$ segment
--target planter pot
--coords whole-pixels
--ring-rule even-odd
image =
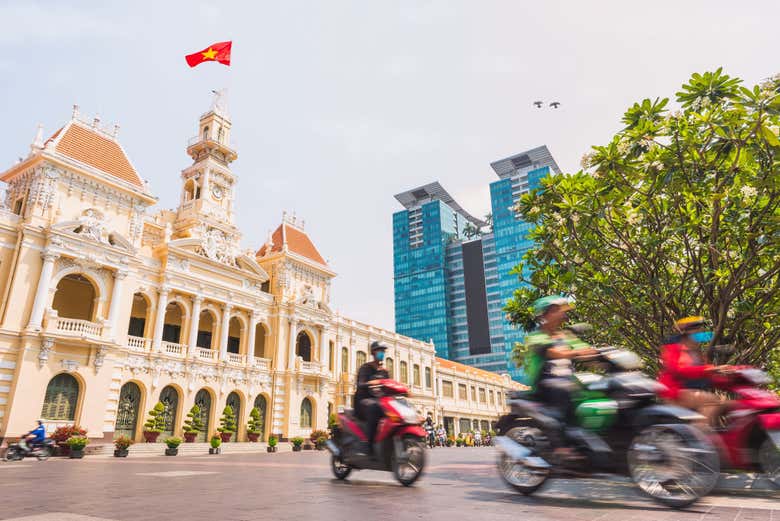
[[[303,450],[313,450],[314,446],[310,444],[307,444],[303,445]]]
[[[272,453],[278,452],[277,451],[277,446],[268,446],[267,448],[267,452]]]
[[[144,438],[147,443],[155,443],[160,434],[159,432],[154,432],[144,431],[143,434]]]
[[[230,442],[232,435],[232,433],[221,433],[219,434],[222,441],[224,443]]]
[[[299,445],[293,445],[292,450],[292,451],[297,452],[301,451],[302,449],[303,448]]]
[[[250,442],[257,442],[259,438],[259,433],[247,433],[247,436]]]
[[[57,445],[57,452],[56,452],[58,456],[68,457],[70,453],[70,448],[66,443],[62,442],[58,442]]]
[[[217,448],[211,447],[209,449],[209,454],[214,455],[222,454],[221,453],[221,447],[215,447]]]
[[[79,450],[75,449],[70,449],[69,458],[74,459],[80,459],[84,457],[84,450],[82,449]]]
[[[325,450],[325,444],[318,443],[315,445],[315,449],[319,451]]]
[[[178,447],[174,448],[169,448],[171,447],[167,448],[166,447],[165,454],[167,456],[176,456],[178,453]]]
[[[114,456],[117,457],[127,457],[129,453],[129,449],[115,449],[114,452]]]
[[[197,433],[184,433],[183,437],[186,443],[193,443],[197,437]]]

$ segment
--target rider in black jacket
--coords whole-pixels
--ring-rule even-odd
[[[373,450],[373,445],[378,423],[384,413],[377,399],[371,392],[371,386],[375,385],[378,380],[390,378],[383,365],[383,361],[387,347],[379,342],[375,341],[371,345],[372,360],[363,364],[359,369],[357,379],[357,388],[354,397],[355,411],[358,417],[366,422],[368,442],[368,454]]]

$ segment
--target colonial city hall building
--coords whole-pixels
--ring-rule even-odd
[[[343,317],[329,309],[330,284],[335,275],[299,223],[286,217],[256,252],[241,249],[233,208],[237,180],[229,165],[238,157],[230,142],[231,122],[217,97],[210,111],[200,117],[198,135],[190,140],[187,152],[194,162],[182,171],[181,200],[176,210],[149,211],[156,202],[112,132],[81,119],[75,106],[72,119],[45,141],[40,128],[28,156],[0,176],[7,185],[0,215],[0,439],[30,431],[39,417],[44,419],[50,432],[59,425],[78,424],[93,438],[108,440],[123,433],[140,441],[146,412],[159,401],[165,405],[165,434],[181,435],[187,412],[198,403],[205,427],[200,442],[215,432],[224,406],[231,405],[239,418],[236,440],[245,440],[250,410],[257,406],[264,419],[263,440],[272,432],[287,438],[327,427],[328,415],[340,406],[350,406],[357,368],[369,357],[369,344],[376,339],[390,346],[385,363],[393,377],[409,384],[418,408],[456,432],[476,427],[487,428],[505,408],[505,393],[516,386],[509,378],[436,358],[434,346]]]

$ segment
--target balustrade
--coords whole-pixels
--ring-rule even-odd
[[[228,352],[227,355],[227,360],[229,363],[238,364],[243,364],[245,363],[245,359],[244,355],[233,353]]]
[[[262,370],[269,370],[270,366],[270,360],[266,358],[257,357],[253,357],[252,362],[254,366],[254,367],[258,368]]]
[[[204,348],[197,347],[196,354],[197,358],[205,360],[216,360],[218,351]]]
[[[146,338],[131,336],[127,336],[127,344],[129,348],[133,350],[146,352],[150,350],[151,340]]]
[[[83,336],[88,336],[99,337],[102,335],[103,325],[98,323],[80,319],[74,319],[55,316],[57,317],[53,317],[53,330],[57,332],[68,334],[75,334]]]
[[[174,355],[181,356],[186,352],[186,346],[181,344],[166,341],[162,341],[161,346],[162,344],[162,351],[168,354]]]

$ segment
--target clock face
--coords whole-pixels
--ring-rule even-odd
[[[224,193],[222,188],[218,186],[213,186],[211,192],[212,192],[212,196],[217,200],[221,200],[224,194]]]

